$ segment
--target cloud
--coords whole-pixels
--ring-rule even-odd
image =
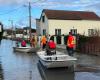
[[[96,8],[94,7],[98,8],[99,6],[93,4],[95,4],[100,3],[100,0],[0,0],[0,5],[4,5],[2,6],[7,5],[9,6],[10,4],[12,6],[13,5],[17,6],[15,5],[23,5],[29,3],[27,2],[31,2],[32,6],[40,8],[50,8],[48,9],[52,8],[50,9],[55,8],[60,8],[64,7],[69,8],[79,7],[79,9],[85,9],[87,6],[92,7],[91,5],[95,6],[93,7]]]
[[[48,9],[54,9],[58,8],[61,9],[66,8],[66,10],[72,9],[75,10],[85,10],[97,12],[100,12],[99,8],[100,10],[100,0],[47,0],[44,2],[39,2],[32,5],[32,6],[41,8],[45,9],[43,8]]]
[[[84,7],[84,10],[92,11],[96,13],[100,16],[100,2],[96,3],[93,4],[89,5],[88,5]]]
[[[100,2],[100,1],[88,0],[47,0],[43,2],[38,2],[32,5],[35,7],[46,8],[51,8],[64,7],[73,7],[73,8],[77,6],[77,7],[81,8],[79,7],[84,7],[89,5],[93,5],[92,4]]]
[[[0,0],[0,5],[9,5],[7,6],[12,5],[20,5],[25,4],[29,2],[34,2],[43,1],[45,0]]]
[[[42,8],[57,8],[60,7],[58,8],[63,7],[68,7],[72,5],[74,6],[76,4],[73,4],[72,0],[47,0],[47,1],[35,3],[36,4],[32,4],[32,6]],[[73,0],[73,1],[74,1],[75,0]]]
[[[12,5],[19,4],[26,1],[22,0],[0,0],[0,4],[3,5]]]

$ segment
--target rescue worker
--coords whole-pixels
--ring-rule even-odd
[[[30,42],[31,42],[31,47],[34,47],[35,49],[35,40],[34,35],[33,37]]]
[[[69,32],[69,36],[68,37],[66,49],[67,49],[68,53],[69,56],[73,56],[74,52],[75,44],[75,37],[71,34],[73,33]]]
[[[37,47],[38,39],[37,41],[37,36],[36,35],[34,36],[35,42],[35,47]]]
[[[42,49],[44,50],[46,48],[46,44],[47,40],[45,36],[43,36],[41,40]]]

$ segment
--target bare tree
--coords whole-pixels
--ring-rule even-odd
[[[95,35],[93,36],[99,36],[100,38],[100,29],[95,29]]]
[[[100,29],[96,28],[91,31],[91,36],[96,36],[100,37]]]

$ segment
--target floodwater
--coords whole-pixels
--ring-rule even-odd
[[[38,62],[38,58],[36,54],[37,53],[28,54],[30,53],[17,53],[13,52],[13,48],[12,47],[14,46],[14,42],[13,42],[9,40],[2,40],[0,47],[0,60],[2,65],[3,71],[4,80],[100,80],[100,73],[99,71],[95,72],[96,71],[92,72],[87,72],[83,71],[85,72],[78,71],[77,73],[77,69],[74,73],[74,71],[71,71],[66,68],[65,68],[49,69],[49,70],[44,67],[39,63]],[[97,61],[95,59],[95,63],[100,63],[100,58],[98,58]],[[86,62],[84,63],[87,63],[87,61],[85,60]],[[91,59],[92,61],[94,60],[92,59]],[[91,62],[90,60],[89,62]]]

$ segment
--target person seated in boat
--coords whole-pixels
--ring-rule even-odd
[[[21,45],[22,47],[26,47],[26,41],[24,40],[22,40]]]
[[[46,48],[47,55],[52,55],[56,54],[56,45],[54,41],[53,40],[49,40],[47,43]]]

